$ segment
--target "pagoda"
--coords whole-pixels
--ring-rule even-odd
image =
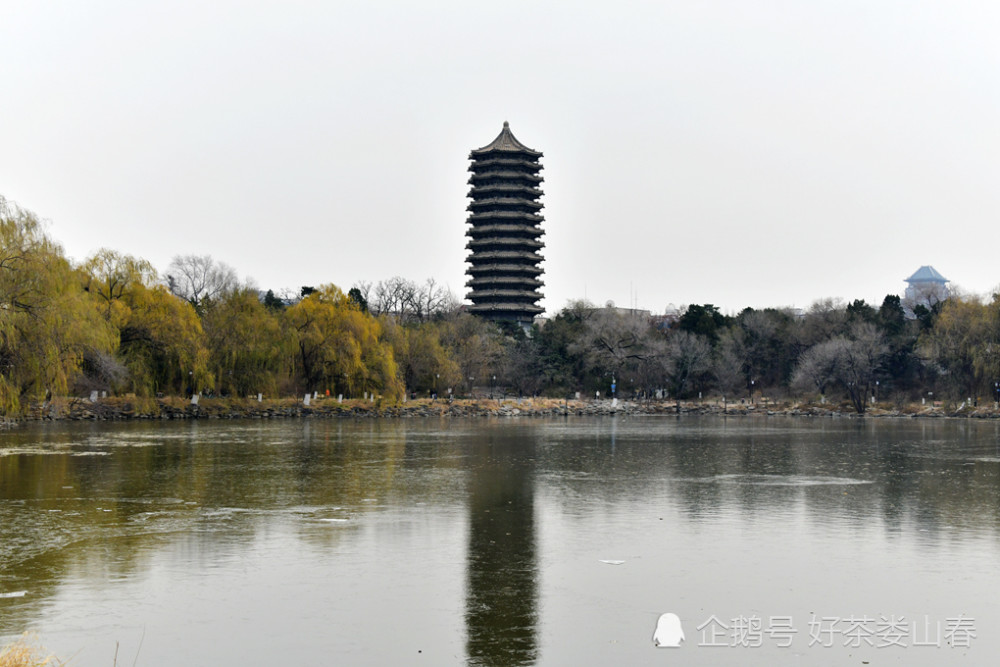
[[[539,214],[542,206],[537,200],[542,196],[539,158],[544,155],[527,147],[516,139],[505,121],[501,132],[491,143],[470,153],[471,185],[467,236],[471,238],[466,246],[470,252],[467,261],[470,265],[467,298],[473,302],[468,311],[491,320],[513,322],[526,326],[544,310],[536,304],[543,296],[538,290],[544,283],[539,279],[543,270],[537,266],[544,259],[539,253],[544,244],[539,240],[544,231],[539,227],[544,218]]]

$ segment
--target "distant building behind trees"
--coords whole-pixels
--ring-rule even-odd
[[[950,291],[947,285],[949,281],[931,266],[927,265],[921,267],[909,277],[905,281],[908,285],[904,293],[904,303],[911,312],[917,305],[929,309],[946,300],[950,295]]]

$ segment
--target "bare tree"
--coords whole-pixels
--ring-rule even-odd
[[[168,288],[173,294],[190,302],[199,311],[207,301],[235,290],[239,285],[238,277],[234,269],[222,262],[218,262],[208,255],[180,255],[174,257],[168,269],[167,276]]]
[[[791,387],[798,391],[818,390],[821,395],[825,395],[827,387],[831,384],[837,382],[842,373],[842,364],[844,356],[844,348],[849,342],[841,336],[815,344],[802,354],[791,379]]]
[[[575,354],[583,353],[586,357],[589,365],[599,373],[612,373],[620,375],[627,366],[634,366],[652,355],[649,343],[650,324],[648,318],[633,312],[619,310],[613,307],[594,310],[585,321],[583,335],[569,347],[569,351]]]
[[[708,373],[711,367],[711,346],[705,336],[684,331],[676,331],[671,334],[666,344],[665,355],[662,360],[663,366],[673,394],[678,399],[684,395],[698,379]]]
[[[438,285],[433,278],[429,279],[421,286],[413,281],[397,276],[373,285],[369,282],[358,282],[355,287],[368,304],[369,311],[374,315],[391,315],[404,322],[413,321],[422,321],[455,310],[457,302],[453,294],[447,288]]]
[[[742,329],[734,328],[723,331],[716,347],[716,353],[712,369],[717,386],[724,396],[736,396],[746,384],[743,361],[745,354],[742,348]]]
[[[814,386],[822,393],[829,384],[837,383],[846,391],[856,411],[860,414],[865,412],[867,401],[873,390],[878,373],[888,352],[882,334],[877,327],[869,323],[860,323],[851,328],[851,337],[838,336],[813,346],[800,357],[799,363],[792,377],[793,387]]]

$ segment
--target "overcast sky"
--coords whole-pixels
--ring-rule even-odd
[[[1000,283],[1000,6],[997,2],[888,0],[505,2],[236,2],[6,1],[0,16],[0,194],[50,221],[49,232],[78,261],[104,246],[147,259],[162,271],[176,254],[211,254],[266,290],[333,282],[346,290],[359,280],[434,278],[464,298],[468,151],[491,142],[507,119],[520,142],[544,152],[545,308],[552,314],[576,297],[663,312],[668,304],[713,303],[730,313],[748,306],[807,306],[818,298],[865,299],[877,305],[887,293],[902,293],[906,276],[928,263],[969,293],[988,293]]]

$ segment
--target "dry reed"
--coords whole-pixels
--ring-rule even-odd
[[[45,650],[38,643],[36,638],[27,633],[18,640],[0,649],[0,667],[42,667],[47,666],[56,667],[64,664],[52,655],[47,655]]]

